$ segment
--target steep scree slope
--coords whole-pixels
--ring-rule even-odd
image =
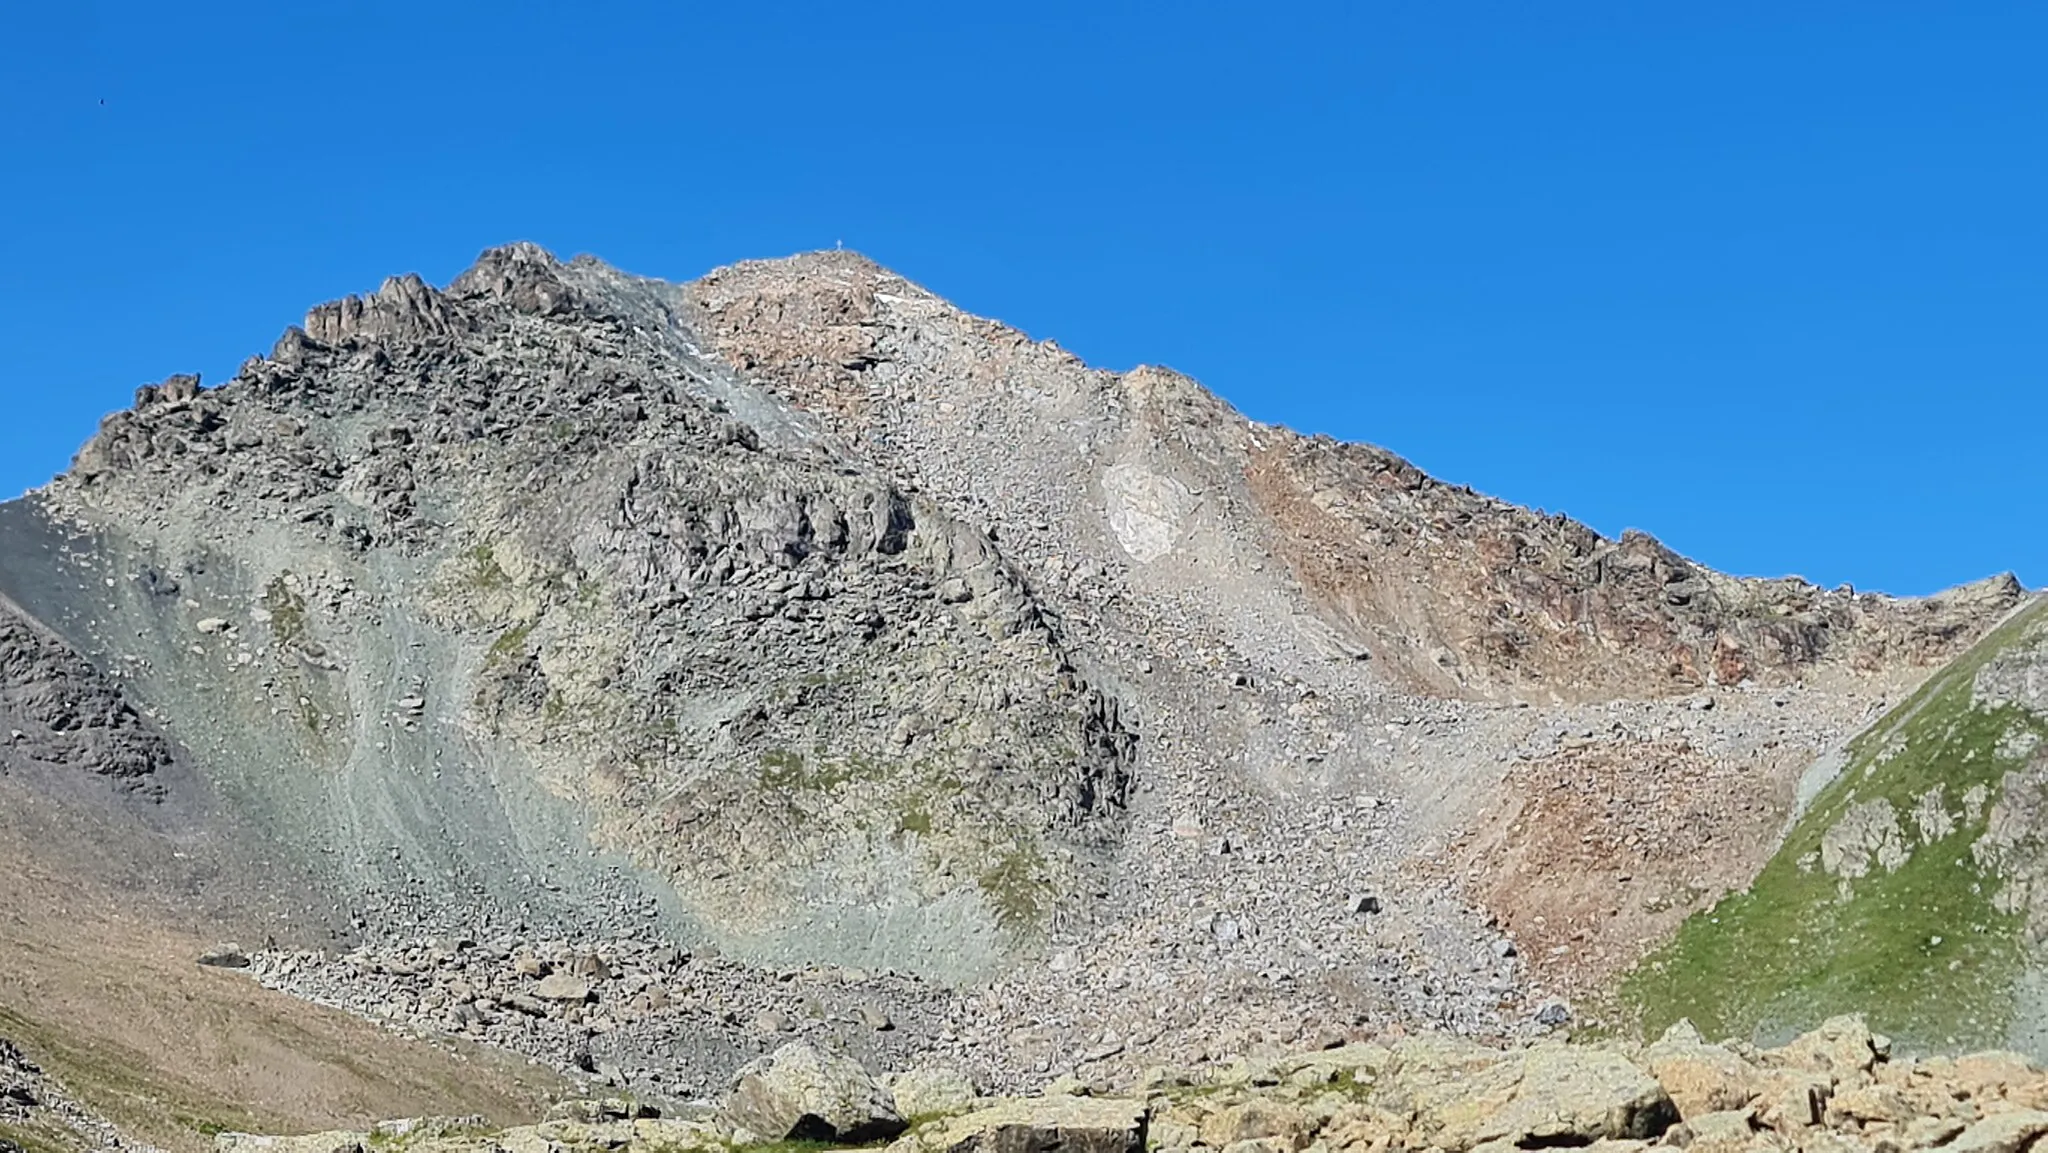
[[[619,938],[652,927],[756,957],[895,966],[959,980],[1046,955],[960,1003],[945,1030],[1045,1068],[1074,1047],[1112,1052],[1251,1029],[1301,1037],[1317,1020],[1427,1020],[1485,1032],[1511,1027],[1586,954],[1629,959],[1659,927],[1587,908],[1543,957],[1515,958],[1485,917],[1493,862],[1446,851],[1514,786],[1510,774],[1609,740],[1702,760],[1701,787],[1761,796],[1767,825],[1807,759],[1852,730],[1884,695],[1966,645],[2021,595],[2009,577],[1917,602],[1715,575],[1636,535],[1618,541],[1430,479],[1390,455],[1248,422],[1191,380],[1161,368],[1111,374],[953,306],[849,253],[744,265],[674,286],[516,246],[492,251],[444,290],[407,277],[316,311],[220,389],[174,376],[107,421],[64,479],[0,510],[0,593],[99,669],[193,757],[224,801],[322,883],[365,936],[390,938],[483,920],[495,933]],[[1688,888],[1689,858],[1667,857],[1516,886],[1520,904],[1634,869],[1674,920],[1717,894]],[[1633,812],[1609,808],[1519,826],[1518,860],[1605,836],[1634,844]],[[1744,877],[1770,846],[1707,832],[1695,847]],[[1574,787],[1597,796],[1634,764],[1621,754],[1576,760]]]

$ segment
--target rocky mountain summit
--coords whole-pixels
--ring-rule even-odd
[[[892,1065],[939,1059],[1006,1093],[1065,1077],[1130,1084],[1146,1070],[1424,1027],[1492,1042],[1546,1034],[1595,1010],[1603,992],[1690,917],[1756,880],[1801,804],[1809,767],[1863,754],[1850,739],[2023,604],[2010,576],[1915,600],[1714,573],[1636,532],[1616,539],[1431,478],[1390,453],[1255,423],[1174,371],[1101,371],[844,252],[741,265],[673,285],[520,245],[493,250],[441,289],[410,276],[315,310],[219,388],[174,375],[107,419],[64,477],[0,510],[0,788],[54,806],[33,829],[150,829],[150,863],[106,866],[249,946],[238,976],[440,1043],[486,1043],[648,1100],[705,1100],[734,1069],[797,1041]]]

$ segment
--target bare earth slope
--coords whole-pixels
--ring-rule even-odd
[[[50,488],[0,507],[0,700],[34,718],[35,773],[76,762],[122,803],[186,806],[215,879],[195,887],[201,921],[298,949],[362,943],[356,962],[270,956],[265,979],[416,1024],[533,1047],[575,1037],[651,1073],[687,1016],[737,1057],[775,1032],[842,1029],[832,998],[751,992],[715,1007],[672,970],[612,974],[614,961],[663,956],[655,937],[817,975],[893,1006],[898,1051],[936,1050],[1010,1077],[1406,1022],[1491,1034],[1523,1029],[1548,996],[1596,986],[1767,858],[1802,770],[2017,603],[2009,576],[1917,602],[1718,575],[1637,534],[1617,540],[1429,478],[1393,455],[1249,422],[1193,381],[1162,368],[1111,373],[952,306],[852,253],[745,264],[676,286],[520,245],[491,251],[445,289],[409,277],[317,310],[219,389],[180,376],[142,390]],[[588,972],[587,999],[530,1010],[540,941]],[[401,942],[452,932],[491,942],[487,957]],[[109,719],[84,746],[63,722],[82,709]],[[30,675],[54,651],[73,663],[61,686]]]

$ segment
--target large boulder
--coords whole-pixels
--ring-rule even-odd
[[[1317,1121],[1301,1108],[1283,1101],[1255,1097],[1247,1101],[1219,1110],[1203,1120],[1199,1132],[1202,1143],[1220,1150],[1247,1141],[1277,1141],[1292,1150],[1306,1145],[1318,1128]]]
[[[1972,1124],[1945,1147],[1951,1153],[2022,1153],[2048,1132],[2048,1113],[2031,1110],[2019,1110],[1994,1115]]]
[[[1825,1075],[1836,1085],[1858,1083],[1870,1074],[1877,1063],[1888,1055],[1889,1044],[1874,1035],[1861,1016],[1846,1015],[1828,1019],[1815,1029],[1778,1048],[1764,1051],[1761,1058],[1766,1065]]]
[[[1143,1101],[1060,1096],[1004,1100],[962,1116],[925,1125],[892,1145],[888,1153],[1145,1153],[1147,1132],[1147,1108]]]
[[[853,1059],[825,1054],[810,1045],[799,1042],[786,1045],[770,1055],[742,1067],[724,1106],[724,1117],[731,1124],[771,1140],[799,1140],[862,1143],[888,1139],[908,1128],[890,1092]]]
[[[1387,1104],[1414,1110],[1416,1131],[1430,1144],[1455,1153],[1493,1142],[1511,1142],[1526,1148],[1589,1144],[1603,1140],[1645,1140],[1659,1136],[1678,1120],[1677,1108],[1659,1083],[1619,1053],[1601,1048],[1546,1044],[1479,1062],[1477,1052],[1432,1077],[1420,1069],[1403,1066],[1396,1069]]]
[[[885,1082],[901,1114],[907,1118],[922,1119],[953,1115],[970,1111],[979,1099],[979,1091],[971,1078],[959,1069],[941,1064],[919,1067],[888,1077]]]
[[[1743,1109],[1758,1092],[1758,1074],[1741,1056],[1722,1046],[1707,1043],[1689,1020],[1681,1019],[1642,1052],[1641,1062],[1670,1096],[1681,1117],[1688,1120],[1711,1113]]]

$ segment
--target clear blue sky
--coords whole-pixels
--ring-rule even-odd
[[[521,238],[668,278],[843,241],[977,312],[1002,318],[1110,368],[1161,362],[1196,375],[1256,418],[1388,445],[1444,478],[1583,519],[1608,534],[1636,526],[1719,568],[1918,593],[2005,569],[2048,583],[2048,8],[2020,3],[1185,3],[911,4],[333,3],[9,4],[0,18],[0,236],[6,277],[0,301],[0,491],[42,483],[137,384],[196,369],[217,383],[313,305],[409,269],[442,283],[487,246]]]

